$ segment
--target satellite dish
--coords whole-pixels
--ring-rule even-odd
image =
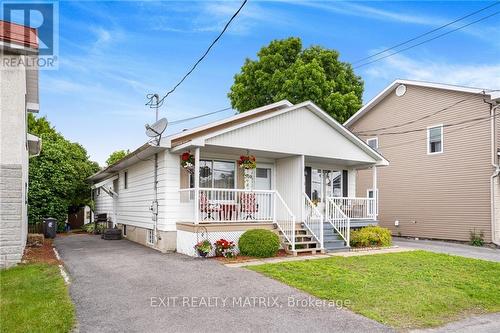
[[[168,124],[168,120],[165,118],[161,118],[161,119],[157,121],[151,125],[146,124],[145,126],[146,130],[146,135],[153,138],[157,137],[162,135],[162,134],[165,130]]]

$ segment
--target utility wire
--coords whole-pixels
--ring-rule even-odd
[[[401,127],[412,124],[425,119],[429,118],[438,114],[444,111],[448,110],[457,105],[469,100],[473,99],[473,97],[463,99],[448,106],[444,108],[438,110],[432,113],[416,119],[403,123],[390,126],[373,129],[358,131],[360,132],[354,132],[355,134],[364,135],[366,134],[364,133],[369,133],[373,134],[373,132]]]
[[[455,20],[436,28],[414,37],[410,39],[392,46],[374,54],[355,61],[351,64],[355,64],[377,56],[386,52],[407,44],[428,35],[443,29],[458,22],[470,17],[478,13],[488,9],[499,4],[500,2],[496,0],[496,2],[471,13],[461,17]]]
[[[404,142],[391,145],[381,146],[376,149],[385,149],[403,146],[417,142],[427,140],[427,137],[423,137],[425,138],[421,138]],[[476,121],[475,123],[458,128],[448,131],[446,134],[454,133],[463,130],[468,129],[483,123],[486,122],[490,121],[490,119],[482,119],[484,120]],[[490,118],[494,118],[500,116],[500,114],[497,114],[493,116],[488,117]]]
[[[231,23],[237,16],[246,4],[248,0],[244,0],[236,12],[232,16],[229,20],[225,25],[223,29],[219,34],[213,41],[206,50],[203,54],[194,64],[191,68],[173,88],[168,91],[158,102],[159,103],[154,103],[152,93],[146,97],[150,100],[146,104],[152,108],[157,107],[161,107],[163,104],[165,99],[177,89],[196,68],[204,59],[208,54],[214,45],[216,44],[226,31]]]
[[[203,114],[196,116],[195,116],[188,118],[177,120],[168,123],[171,125],[173,125],[186,122],[204,117],[215,114],[230,110],[232,110],[232,108],[230,107],[226,107],[226,108]]]
[[[417,132],[426,131],[429,129],[425,128],[419,128],[417,129],[413,129],[404,131],[394,132],[389,132],[374,134],[373,133],[369,134],[362,134],[365,136],[375,136],[375,135],[379,136],[396,135],[413,133]],[[443,125],[442,127],[444,128],[456,126],[466,124],[477,121],[490,119],[499,115],[493,115],[495,116],[479,117],[478,117],[467,120],[457,122]]]
[[[429,42],[454,32],[460,30],[469,26],[487,19],[496,15],[500,14],[500,10],[491,14],[466,24],[459,27],[425,40],[416,44],[407,47],[397,51],[381,57],[377,58],[373,60],[353,67],[355,69],[366,66],[381,60],[395,55],[404,52],[413,48]]]

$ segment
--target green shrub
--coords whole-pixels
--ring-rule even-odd
[[[254,229],[246,231],[239,239],[238,246],[241,254],[244,255],[264,258],[265,257],[271,257],[276,255],[279,249],[280,245],[279,238],[277,234],[269,230],[261,229]]]
[[[369,226],[360,229],[351,231],[350,238],[350,245],[353,247],[363,247],[386,246],[390,246],[392,242],[391,230],[377,226]]]
[[[474,246],[478,246],[480,247],[484,245],[484,234],[481,230],[478,234],[475,229],[472,231],[470,231],[470,245]]]
[[[89,223],[82,226],[82,229],[89,233],[94,233],[94,223],[92,222],[93,223]],[[98,223],[97,226],[97,233],[99,234],[103,232],[104,230],[105,229],[103,224]]]

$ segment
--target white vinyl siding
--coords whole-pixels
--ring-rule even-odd
[[[277,159],[275,168],[276,170],[276,189],[298,220],[301,218],[302,212],[302,196],[304,184],[303,173],[304,168],[302,155],[292,157]],[[278,205],[277,208],[280,209],[282,205]],[[280,218],[279,213],[277,218]]]
[[[107,214],[108,219],[112,219],[114,223],[113,199],[103,190],[100,188],[95,189],[95,198],[94,196],[95,204],[96,214]],[[102,186],[108,189],[113,188],[113,182],[111,179]]]
[[[339,159],[372,163],[376,161],[342,134],[334,129],[322,119],[305,107],[281,114],[207,139],[207,145],[224,146],[240,148],[244,151],[250,147],[255,150],[268,151],[281,153]]]
[[[152,213],[150,208],[154,199],[154,155],[145,160],[132,165],[127,170],[127,189],[120,192],[116,202],[117,216],[117,222],[123,224],[131,225],[143,228],[150,229],[153,227]],[[165,155],[163,152],[158,154],[158,225],[164,223],[165,200]],[[120,188],[124,188],[124,181],[125,177],[120,177]]]

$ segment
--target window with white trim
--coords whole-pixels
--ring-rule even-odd
[[[125,171],[124,174],[124,189],[127,189],[128,187],[128,171]]]
[[[232,161],[214,160],[200,160],[200,188],[213,188],[236,189],[236,162]],[[189,181],[190,188],[194,188],[194,174],[190,174]]]
[[[152,245],[154,244],[154,231],[152,229],[148,229],[147,232],[146,236],[147,238],[146,240],[147,244]]]
[[[378,137],[373,137],[375,138],[370,138],[366,141],[369,147],[370,146],[372,149],[377,150],[378,148]]]
[[[427,150],[428,154],[433,154],[442,153],[443,151],[443,126],[441,125],[437,125],[439,126],[428,127],[427,132]]]

